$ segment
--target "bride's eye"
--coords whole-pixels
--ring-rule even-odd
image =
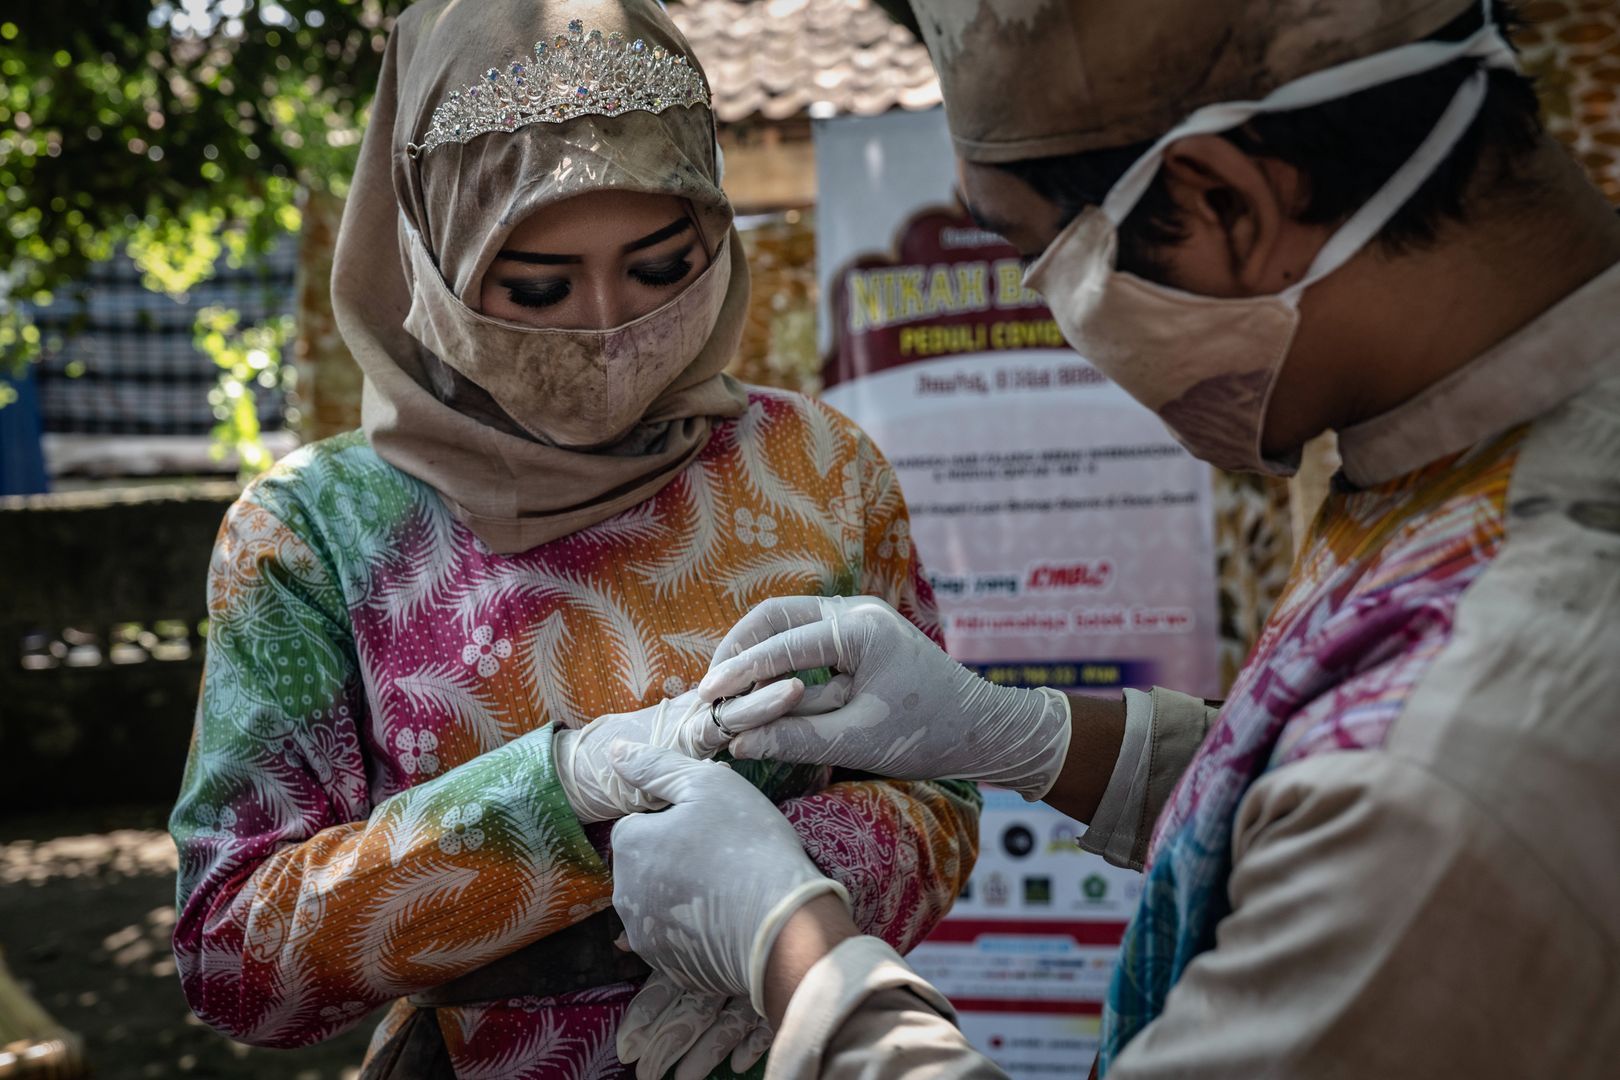
[[[639,283],[651,287],[664,287],[673,285],[685,279],[690,272],[693,265],[689,257],[693,247],[689,246],[667,259],[654,263],[637,266],[630,269],[629,275]]]
[[[507,280],[499,283],[507,289],[510,301],[521,306],[532,308],[542,308],[552,306],[566,299],[570,292],[570,287],[567,281],[533,282],[518,280]]]

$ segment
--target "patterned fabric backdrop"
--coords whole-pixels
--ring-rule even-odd
[[[1620,4],[1612,0],[1533,0],[1521,9],[1528,24],[1518,37],[1526,66],[1536,77],[1548,128],[1577,155],[1610,201],[1620,205]]]

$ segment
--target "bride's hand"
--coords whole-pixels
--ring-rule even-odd
[[[617,1044],[619,1056],[626,1064],[636,1064],[637,1080],[658,1080],[675,1067],[674,1080],[703,1080],[729,1059],[731,1071],[742,1074],[758,1062],[768,1048],[773,1036],[770,1025],[754,1011],[747,998],[686,991],[661,972],[655,972],[634,998],[618,1031]]]
[[[796,678],[770,684],[710,706],[694,690],[642,710],[601,716],[580,728],[558,727],[554,734],[553,751],[556,769],[564,792],[581,822],[612,820],[630,813],[657,809],[665,805],[626,783],[609,764],[608,749],[616,740],[670,749],[693,759],[709,759],[737,735],[785,716],[801,703],[806,687]]]

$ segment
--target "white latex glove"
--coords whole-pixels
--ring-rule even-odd
[[[746,998],[696,992],[683,989],[664,973],[656,971],[634,998],[619,1029],[616,1044],[621,1061],[636,1065],[637,1080],[659,1080],[674,1066],[674,1080],[703,1080],[728,1059],[732,1071],[741,1073],[753,1066],[768,1050],[773,1034],[767,1022],[756,1013]]]
[[[690,758],[709,758],[726,746],[732,735],[781,717],[800,703],[805,686],[795,678],[778,682],[717,706],[724,732],[715,722],[709,704],[693,691],[634,712],[603,715],[581,728],[556,727],[552,752],[563,791],[581,823],[613,820],[628,813],[656,809],[663,805],[624,782],[609,764],[609,747],[618,739],[672,749]]]
[[[797,715],[757,728],[735,739],[730,750],[735,757],[833,765],[898,779],[971,779],[1011,788],[1034,802],[1049,792],[1062,767],[1069,743],[1071,715],[1068,699],[1057,690],[996,686],[956,662],[888,604],[876,597],[790,597],[764,601],[728,632],[697,692],[710,701],[779,675],[826,666],[840,673],[829,685],[811,689],[799,714],[817,710],[833,697],[846,703],[814,716]]]
[[[729,997],[746,996],[757,1014],[763,1015],[763,973],[772,945],[791,915],[812,898],[831,891],[849,904],[847,890],[822,874],[806,855],[796,833],[772,802],[740,776],[721,764],[687,758],[671,750],[621,743],[614,748],[613,765],[625,782],[670,805],[663,813],[627,815],[613,826],[614,900],[632,950],[685,989]]]

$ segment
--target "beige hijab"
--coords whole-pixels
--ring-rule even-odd
[[[363,427],[379,456],[435,488],[456,515],[497,553],[519,552],[594,524],[653,496],[703,450],[715,418],[740,415],[746,400],[739,386],[722,373],[740,341],[749,290],[747,269],[731,227],[732,210],[719,185],[713,117],[702,105],[532,123],[511,133],[496,131],[418,152],[435,110],[449,94],[478,84],[487,72],[526,58],[536,43],[566,33],[570,22],[682,54],[697,68],[688,45],[654,0],[420,0],[402,14],[390,39],[336,249],[332,292],[339,329],[364,373]],[[405,329],[421,286],[410,263],[408,229],[419,234],[450,292],[469,308],[476,305],[483,273],[514,226],[540,207],[603,187],[672,195],[688,202],[711,257],[734,251],[718,319],[694,361],[657,396],[636,428],[611,446],[586,452],[548,444],[526,433],[490,397]]]

